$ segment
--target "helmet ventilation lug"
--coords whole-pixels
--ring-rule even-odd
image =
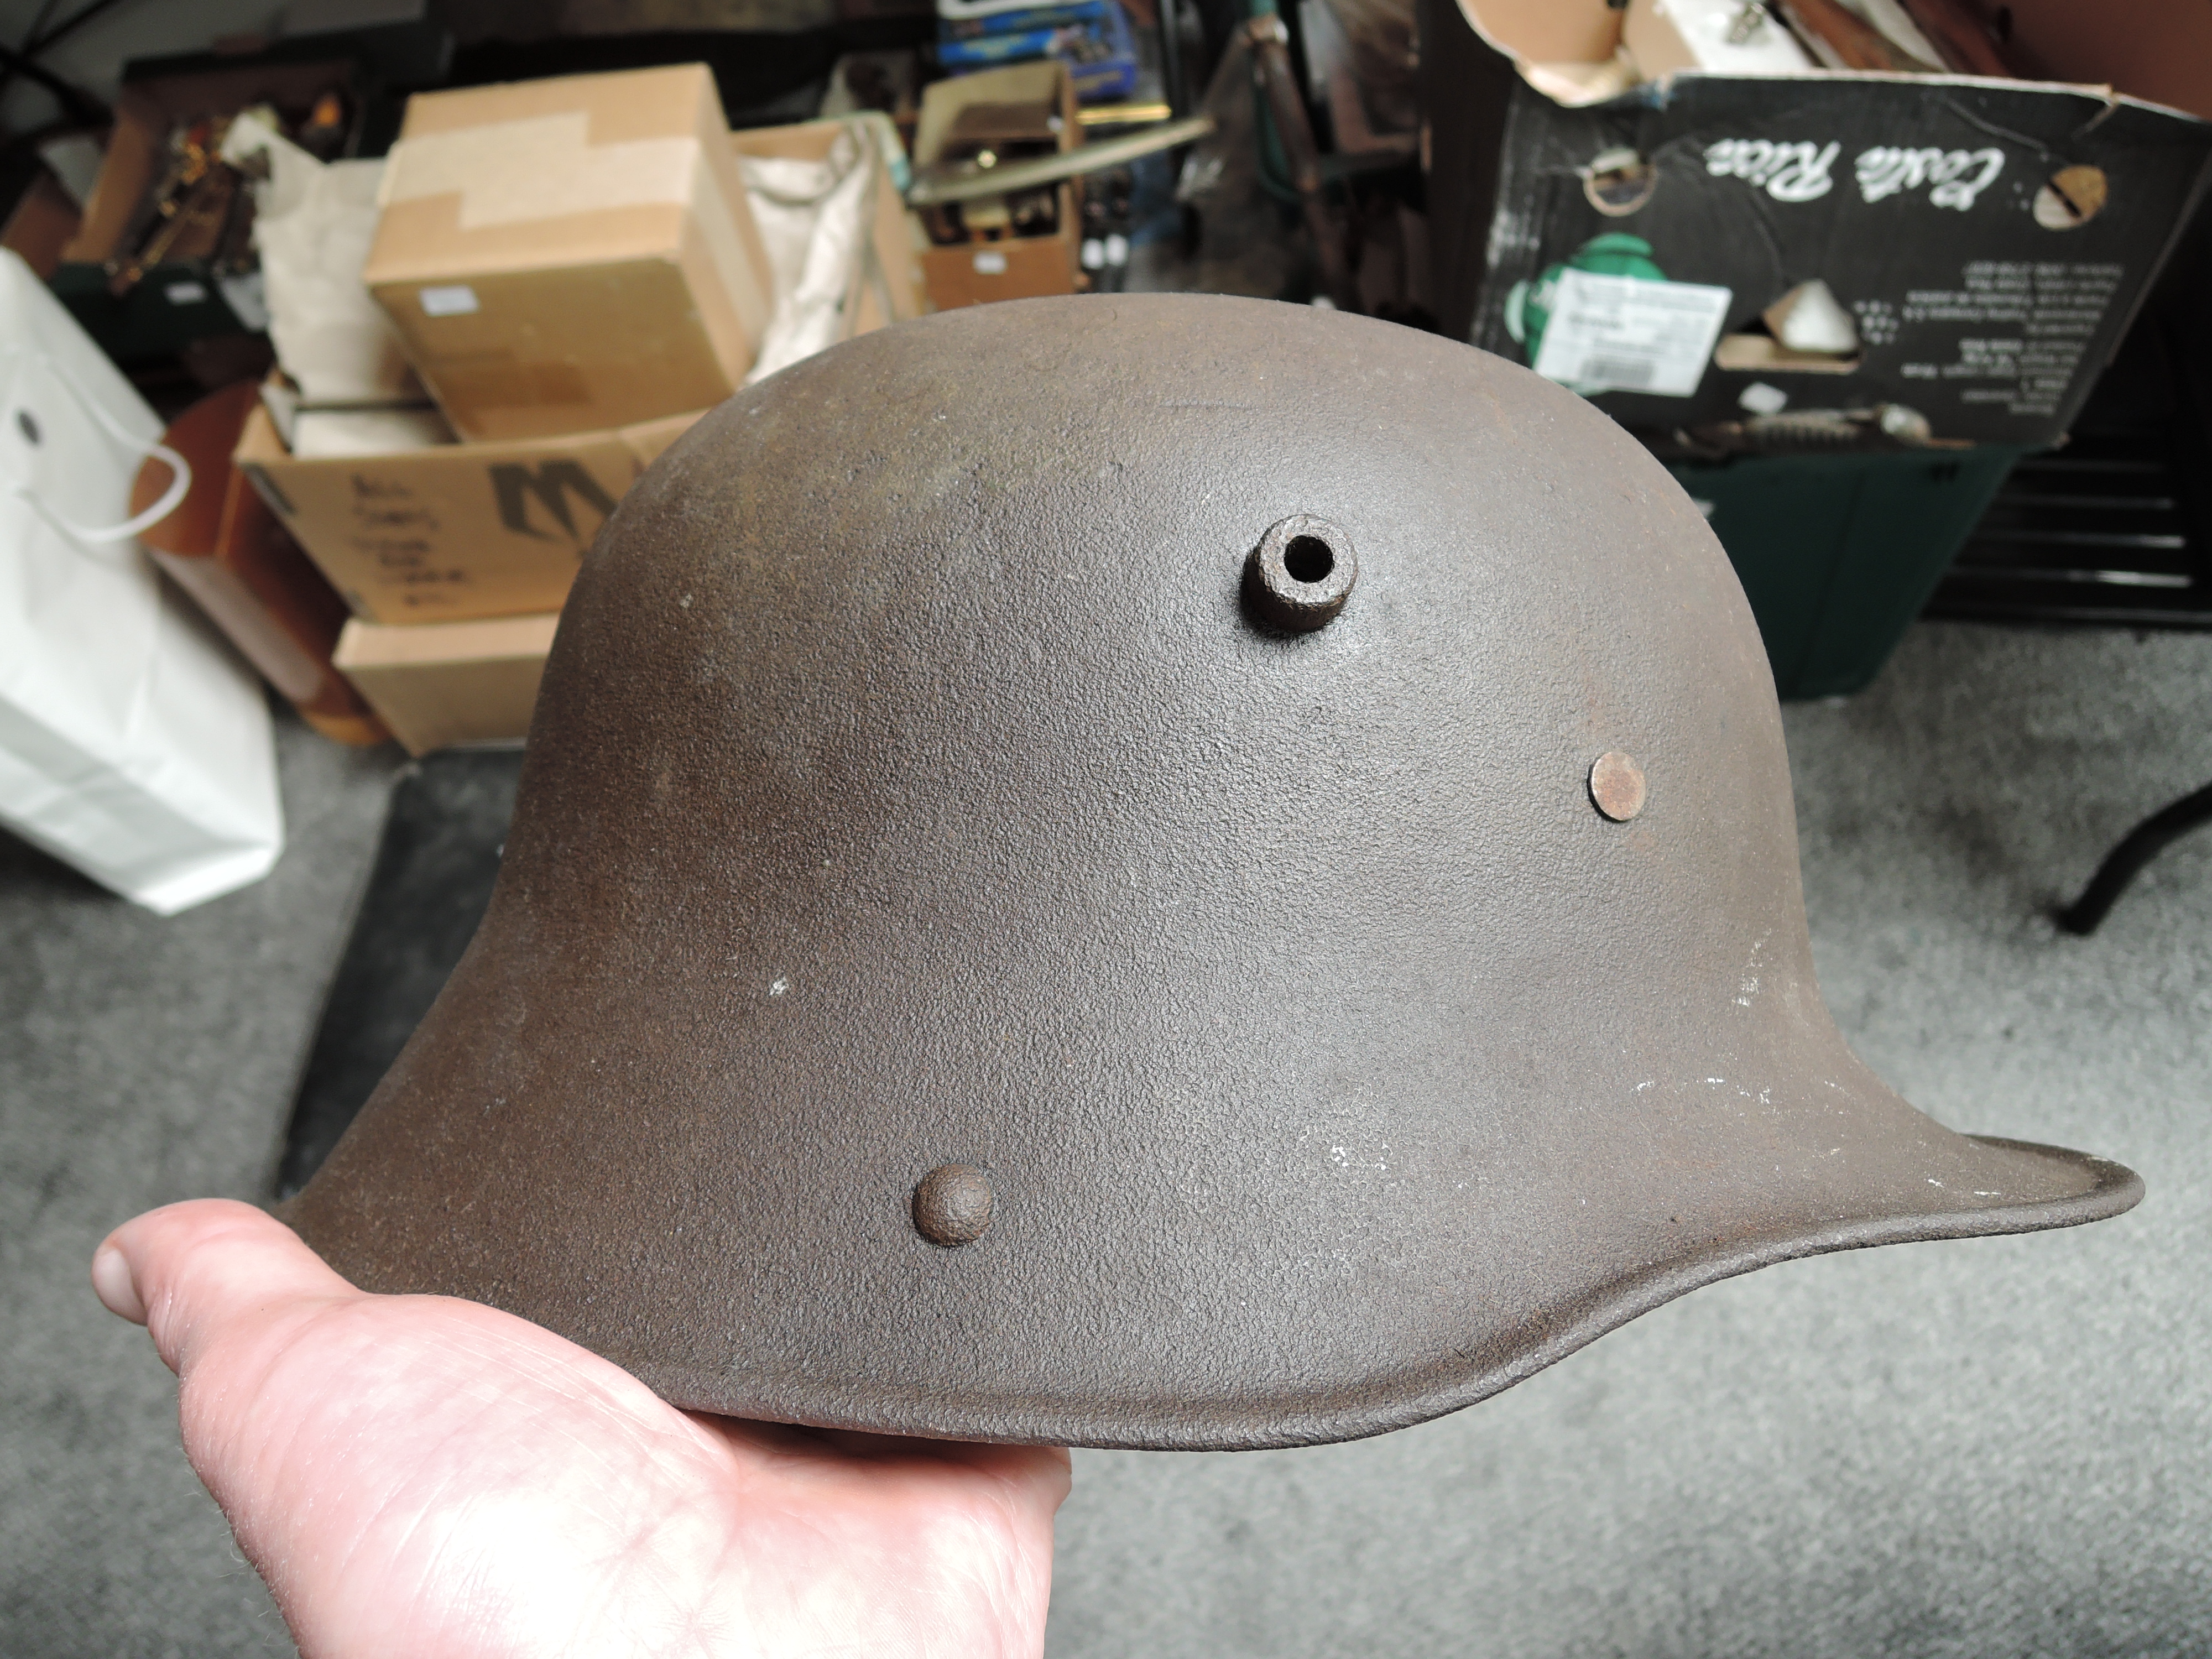
[[[1248,614],[1262,629],[1285,634],[1310,632],[1327,625],[1342,611],[1358,575],[1357,556],[1349,535],[1340,526],[1318,516],[1300,513],[1280,520],[1268,529],[1247,560],[1243,592]]]

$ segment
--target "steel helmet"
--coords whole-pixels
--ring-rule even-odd
[[[1245,300],[1178,295],[1040,301],[967,309],[866,335],[740,392],[702,421],[633,487],[584,563],[547,666],[496,895],[438,1004],[289,1218],[336,1268],[371,1291],[445,1292],[498,1304],[599,1351],[682,1407],[805,1424],[999,1441],[1239,1449],[1358,1437],[1468,1406],[1692,1287],[1784,1259],[1859,1245],[2057,1227],[2121,1212],[2141,1194],[2132,1173],[2085,1154],[1949,1132],[1900,1100],[1848,1051],[1814,985],[1779,711],[1757,630],[1727,560],[1693,504],[1638,444],[1575,396],[1474,349],[1370,319]]]

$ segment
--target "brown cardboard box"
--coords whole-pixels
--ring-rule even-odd
[[[1072,244],[1065,233],[1052,236],[929,248],[922,256],[928,292],[933,309],[943,310],[1003,300],[1065,295],[1075,292],[1073,254],[1079,253],[1079,241]]]
[[[79,234],[82,217],[77,204],[52,175],[42,169],[36,173],[0,229],[0,246],[18,254],[43,281],[50,281],[60,263],[64,248]]]
[[[382,218],[362,276],[398,329],[409,358],[464,439],[518,440],[609,429],[714,404],[741,384],[773,307],[768,264],[750,217],[712,75],[696,64],[416,94],[386,167]]]
[[[265,410],[256,410],[246,423],[234,460],[359,617],[383,623],[442,622],[557,611],[599,526],[643,469],[697,417],[697,411],[625,428],[514,442],[449,444],[374,457],[301,459],[289,453]]]
[[[525,737],[559,617],[556,613],[422,626],[392,627],[350,620],[340,637],[333,660],[412,756],[453,745],[516,742]]]
[[[240,441],[235,461],[360,617],[385,624],[434,623],[556,611],[597,529],[630,483],[700,416],[696,409],[612,429],[514,441],[452,444],[362,459],[312,459],[291,455],[266,412],[254,412]],[[921,314],[927,307],[908,215],[887,175],[878,181],[869,259],[863,262],[843,313],[848,336]],[[819,121],[727,135],[729,153],[820,160],[837,135],[840,122]]]
[[[1049,237],[1010,238],[926,248],[921,258],[929,299],[940,310],[1000,300],[1075,293],[1081,243],[1079,191],[1072,180],[1061,185],[1057,231]],[[1059,107],[1060,149],[1072,150],[1080,141],[1081,130],[1073,83],[1064,63],[1050,60],[983,71],[933,84],[925,92],[915,141],[915,166],[927,167],[939,159],[944,142],[963,110],[975,105],[1049,100]]]

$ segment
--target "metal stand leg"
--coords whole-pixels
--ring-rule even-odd
[[[1179,8],[1176,0],[1158,0],[1157,12],[1161,47],[1163,89],[1172,116],[1180,117],[1189,113],[1189,95],[1182,64]]]
[[[2212,784],[2178,800],[2141,823],[2112,850],[2075,903],[2059,911],[2056,918],[2062,929],[2081,936],[2093,933],[2135,876],[2166,846],[2191,830],[2212,821]]]
[[[1339,310],[1356,313],[1359,309],[1358,291],[1351,275],[1343,234],[1328,204],[1319,153],[1288,53],[1287,33],[1272,0],[1266,0],[1266,9],[1256,11],[1245,26],[1252,52],[1255,80],[1267,102],[1313,242],[1324,290]]]

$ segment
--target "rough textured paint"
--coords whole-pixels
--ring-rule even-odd
[[[2116,1214],[2141,1194],[2131,1173],[2082,1154],[1951,1133],[1900,1100],[1851,1056],[1820,1000],[1807,944],[1782,727],[1759,636],[1727,561],[1692,501],[1630,438],[1572,395],[1472,349],[1373,321],[1243,300],[1121,296],[984,307],[866,336],[743,392],[695,427],[627,495],[586,561],[547,669],[499,889],[471,951],[390,1076],[289,1216],[341,1272],[373,1290],[452,1292],[503,1305],[611,1356],[680,1405],[753,1417],[969,1438],[1179,1448],[1276,1446],[1375,1434],[1470,1404],[1696,1285],[1795,1255],[1899,1240],[2029,1231]],[[1298,635],[1253,627],[1239,590],[1267,528],[1303,513],[1357,544],[1359,580],[1339,617]],[[916,1184],[950,1164],[988,1176],[989,1231],[952,1249],[916,1231]],[[1631,823],[1593,809],[1592,762],[1633,755],[1649,797]]]

